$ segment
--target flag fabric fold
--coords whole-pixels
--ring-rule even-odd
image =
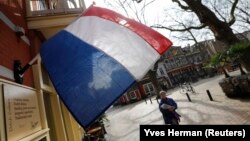
[[[172,44],[172,42],[157,32],[150,28],[131,19],[129,19],[113,11],[95,6],[91,6],[76,20],[67,27],[45,42],[41,47],[40,54],[44,65],[55,88],[59,96],[69,110],[81,126],[87,127],[102,114],[123,94],[127,91],[129,87],[144,77],[144,76],[160,57]]]

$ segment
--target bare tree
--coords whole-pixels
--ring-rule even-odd
[[[118,9],[122,9],[122,10],[126,15],[127,17],[132,18],[133,18],[139,22],[147,25],[147,20],[145,18],[145,13],[147,6],[148,6],[154,2],[156,0],[145,0],[140,3],[140,5],[138,5],[136,1],[132,0],[115,0],[111,1],[109,0],[105,0],[105,4],[113,8]]]
[[[235,23],[235,10],[238,3],[238,0],[234,0],[231,5],[230,10],[230,17],[225,19],[216,7],[214,12],[209,7],[202,3],[202,0],[171,0],[176,3],[177,3],[180,8],[186,12],[191,12],[195,14],[199,21],[199,25],[190,26],[182,28],[176,28],[178,29],[171,28],[171,31],[179,31],[181,32],[186,31],[204,29],[202,28],[208,27],[212,32],[215,38],[216,39],[224,42],[228,44],[233,44],[239,41],[239,40],[235,35],[230,27],[231,26]],[[169,29],[164,26],[153,26],[156,28],[162,28]],[[216,11],[219,16],[219,18],[215,13],[216,13]]]
[[[235,35],[234,32],[239,32],[249,30],[250,16],[249,10],[250,6],[250,2],[247,0],[212,0],[214,1],[208,0],[172,0],[173,3],[176,4],[174,13],[169,11],[174,9],[168,9],[165,19],[169,19],[170,15],[175,19],[174,23],[168,20],[168,21],[164,23],[155,23],[150,27],[161,29],[165,29],[171,32],[179,32],[183,33],[172,37],[178,38],[180,40],[192,40],[195,42],[202,39],[196,39],[199,37],[208,35],[214,38],[227,44],[233,44],[240,41]],[[131,2],[134,6],[135,2],[142,4],[146,2],[146,0],[121,0],[128,3]],[[128,7],[123,5],[126,10]],[[146,23],[142,20],[138,20],[138,17],[137,20]],[[144,11],[138,10],[142,13]],[[145,20],[145,15],[143,15],[143,16]],[[189,18],[185,18],[186,15]],[[130,8],[132,7],[130,3]],[[193,22],[189,21],[193,20]],[[206,35],[203,34],[206,33]]]
[[[236,10],[236,18],[237,16],[236,24],[233,26],[237,27],[233,29],[246,30],[250,30],[250,11],[249,13],[250,6],[250,2],[247,0],[242,0],[244,1],[239,1],[239,5],[237,5]]]
[[[191,40],[196,43],[200,40],[203,35],[203,39],[206,40],[208,36],[213,37],[217,40],[221,41],[229,45],[239,42],[239,40],[233,32],[238,32],[239,29],[243,30],[247,30],[249,27],[245,24],[249,24],[249,4],[248,0],[212,0],[172,0],[173,4],[175,4],[175,7],[166,9],[165,13],[166,12],[164,20],[160,19],[162,22],[155,23],[150,27],[161,29],[165,29],[173,33],[178,32],[182,34],[174,35],[172,36],[180,40]],[[116,0],[112,1],[108,1],[109,5],[112,5],[113,8],[115,3],[118,6],[115,8],[121,8],[124,10],[128,17],[133,17],[140,22],[148,25],[147,21],[145,17],[145,10],[147,6],[151,4],[154,0],[149,1],[147,0]],[[136,2],[144,6],[138,8]]]
[[[176,31],[176,29],[187,29],[184,31],[180,31],[182,30],[178,31],[183,33],[181,34],[177,35],[179,36],[173,35],[171,35],[175,38],[181,41],[195,41],[193,42],[198,43],[198,39],[196,38],[196,34],[193,30],[195,29],[187,28],[194,24],[194,19],[192,18],[190,18],[184,22],[178,17],[173,17],[170,15],[168,15],[168,16],[170,20],[166,22],[169,23],[171,23],[168,27],[160,25],[161,24],[156,24],[150,27],[153,27],[166,29],[172,32]]]
[[[135,0],[115,0],[113,1],[105,0],[105,2],[108,6],[119,9],[120,8],[123,10],[127,17],[132,18],[134,18],[139,22],[143,24],[147,25],[147,21],[145,17],[145,13],[147,6],[148,6],[154,2],[156,0],[145,0],[140,2],[143,2],[139,6]],[[157,94],[159,93],[161,89],[159,84],[158,83],[156,75],[157,76],[158,63],[155,63],[155,64],[152,69],[148,72],[148,75],[150,80],[153,84],[155,88]]]

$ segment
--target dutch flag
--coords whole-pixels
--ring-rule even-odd
[[[112,11],[104,8],[97,7],[92,5],[76,20],[71,24],[44,43],[41,48],[40,53],[43,63],[56,90],[61,99],[80,125],[86,128],[95,120],[121,96],[135,83],[144,77],[144,76],[160,57],[172,44],[172,42],[157,32],[146,26]]]

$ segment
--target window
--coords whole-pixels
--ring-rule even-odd
[[[148,95],[150,95],[154,93],[155,93],[153,84],[151,82],[143,85],[145,93]]]
[[[80,8],[80,1],[82,0],[67,0],[67,2],[68,8],[72,9],[73,8]]]
[[[130,99],[136,99],[137,98],[136,93],[136,89],[135,91],[131,91],[129,94]]]
[[[52,84],[49,78],[47,73],[43,67],[40,61],[37,62],[39,63],[33,65],[34,79],[37,85],[37,89],[41,91],[41,95],[42,93],[41,99],[43,99],[42,108],[44,109],[45,113],[43,114],[44,122],[44,127],[49,129],[50,134],[45,138],[41,138],[40,141],[45,141],[49,139],[52,141],[57,140],[63,141],[72,140],[79,140],[82,136],[83,132],[82,131],[83,129],[79,127],[78,123],[76,122],[67,109],[62,103],[59,98],[57,94],[55,92]]]
[[[43,84],[46,84],[48,87],[50,84],[50,80],[47,72],[42,64],[41,63],[41,68],[42,76]]]
[[[82,0],[30,0],[30,10],[33,11],[39,11],[51,9],[72,9],[83,8],[84,6],[84,1]]]
[[[31,11],[37,11],[49,9],[47,7],[47,5],[45,0],[30,0],[30,5]]]
[[[165,74],[162,68],[159,68],[160,74],[163,75]]]
[[[47,141],[46,137],[43,138],[38,141]]]
[[[50,129],[50,140],[57,140],[56,134],[56,130],[55,127],[56,129],[54,118],[55,120],[53,109],[52,107],[54,103],[53,102],[51,97],[49,93],[45,92],[43,94],[44,100],[44,104],[46,111],[45,109],[46,114],[46,118],[49,120],[47,120],[48,126]]]

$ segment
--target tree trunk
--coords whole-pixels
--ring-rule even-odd
[[[159,104],[158,98],[159,99],[160,98],[159,93],[161,90],[159,83],[158,83],[156,75],[157,75],[156,72],[157,74],[157,69],[155,70],[151,70],[148,72],[150,80],[153,84],[155,88],[156,92],[156,99]]]
[[[225,78],[229,78],[230,76],[227,72],[223,66],[222,65],[222,69],[225,76]]]
[[[250,58],[250,55],[248,54],[244,54],[241,58],[241,62],[245,69],[249,72],[250,72],[250,60],[249,62]]]
[[[239,67],[240,69],[241,75],[245,75],[246,73],[243,69],[241,63],[239,63]]]
[[[202,24],[204,24],[209,27],[209,28],[213,33],[215,37],[215,39],[226,43],[227,44],[231,45],[232,44],[239,42],[239,40],[234,34],[229,24],[218,19],[214,13],[207,7],[201,3],[201,0],[184,0],[191,10],[198,16],[199,20]]]
[[[156,74],[157,76],[156,71],[151,70],[148,72],[150,79],[149,77],[150,80],[153,84],[155,88],[156,92],[157,95],[159,93],[161,89],[158,83],[156,76]]]

